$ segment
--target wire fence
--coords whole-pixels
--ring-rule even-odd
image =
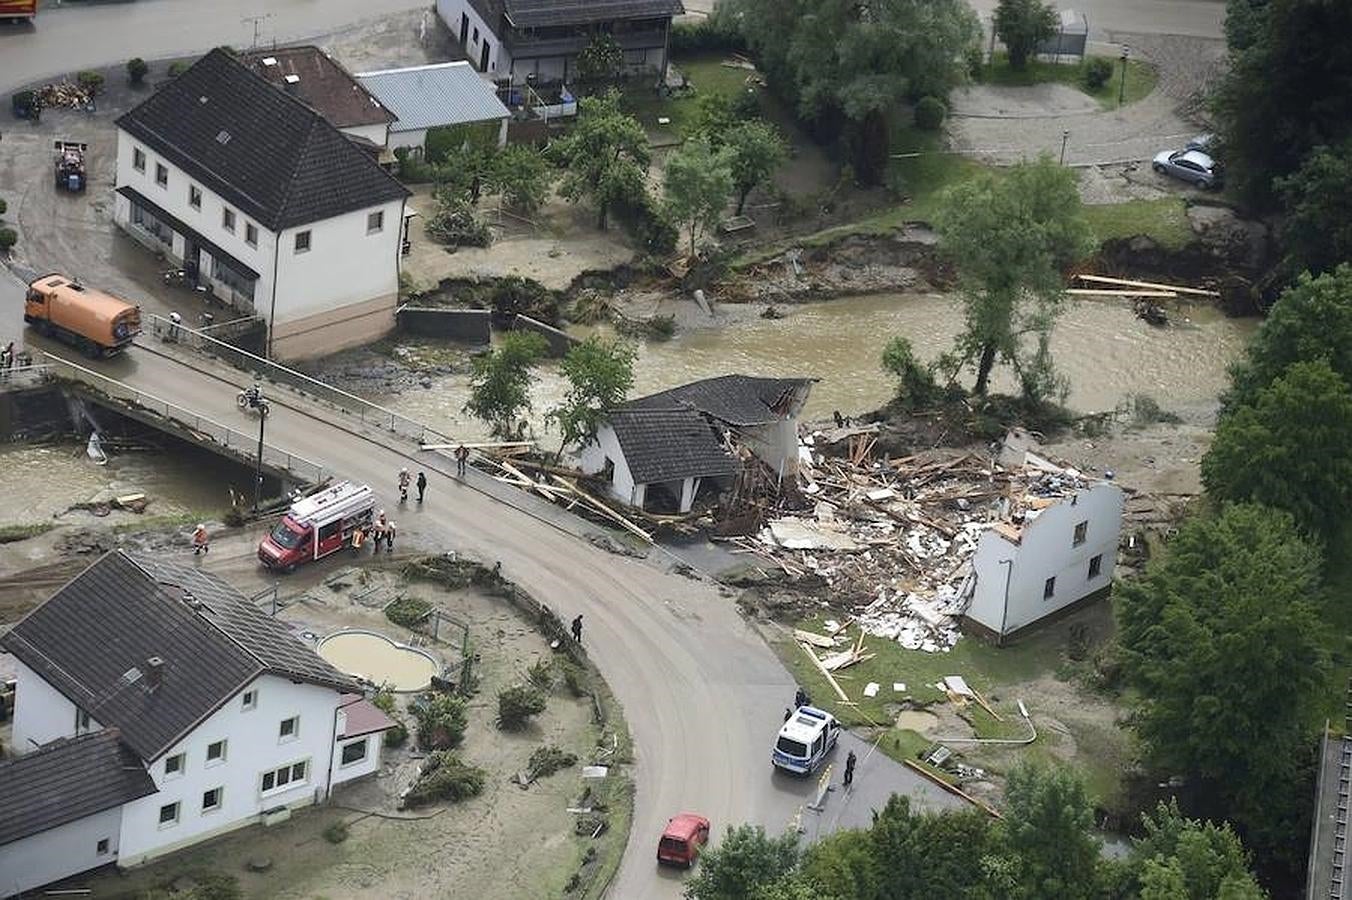
[[[256,355],[212,336],[199,329],[193,329],[152,312],[147,317],[150,322],[150,333],[167,343],[174,343],[217,358],[232,366],[252,373],[275,383],[286,384],[303,394],[332,406],[363,424],[373,426],[417,441],[421,444],[454,442],[451,437],[416,420],[273,361]]]
[[[48,377],[82,383],[107,398],[118,400],[186,428],[201,443],[214,443],[247,462],[257,460],[259,451],[259,436],[246,434],[226,426],[186,408],[63,358],[44,353],[43,368],[49,372]],[[329,475],[324,467],[301,456],[263,444],[262,461],[265,467],[287,472],[308,483],[320,483]]]

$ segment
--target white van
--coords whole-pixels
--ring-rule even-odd
[[[775,767],[798,774],[809,774],[819,766],[838,741],[840,729],[839,723],[831,714],[810,705],[798,708],[783,725],[778,734],[772,756],[772,762]]]

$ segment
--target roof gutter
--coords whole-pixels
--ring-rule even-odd
[[[268,324],[266,351],[266,356],[270,361],[273,357],[273,341],[277,284],[277,276],[279,264],[281,228],[276,233],[274,248],[274,263],[271,288],[271,300]]]

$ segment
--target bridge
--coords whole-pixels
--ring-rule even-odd
[[[861,762],[852,793],[829,799],[823,813],[800,814],[814,793],[814,782],[770,774],[770,747],[796,686],[757,632],[712,582],[679,576],[658,552],[646,561],[610,554],[583,539],[597,527],[472,469],[465,480],[454,478],[454,463],[444,452],[420,450],[420,443],[451,442],[449,435],[271,362],[215,343],[208,337],[152,316],[149,330],[129,352],[110,360],[75,363],[60,346],[33,337],[54,377],[173,434],[189,429],[216,451],[238,454],[255,420],[236,408],[235,393],[261,375],[270,382],[265,457],[276,467],[314,477],[330,474],[371,484],[404,534],[427,546],[451,546],[490,562],[501,561],[503,572],[565,618],[585,615],[585,646],[623,706],[635,741],[636,806],[630,842],[610,895],[619,898],[679,897],[682,881],[654,867],[655,843],[668,817],[684,810],[708,815],[718,832],[730,824],[759,823],[775,834],[796,818],[809,836],[835,827],[864,826],[892,792],[908,793],[919,805],[945,809],[961,802],[847,734],[838,753],[854,748]],[[397,506],[396,474],[404,466],[428,473],[427,503],[405,509]]]

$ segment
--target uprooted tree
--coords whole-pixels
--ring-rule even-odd
[[[1063,269],[1092,250],[1092,237],[1083,216],[1074,173],[1044,157],[1036,162],[1017,165],[1000,175],[986,174],[952,187],[944,196],[936,221],[943,250],[959,267],[965,320],[948,368],[953,372],[974,365],[976,372],[975,393],[985,395],[995,363],[1002,362],[1013,368],[1028,395],[1055,383],[1046,343],[1064,301]]]

